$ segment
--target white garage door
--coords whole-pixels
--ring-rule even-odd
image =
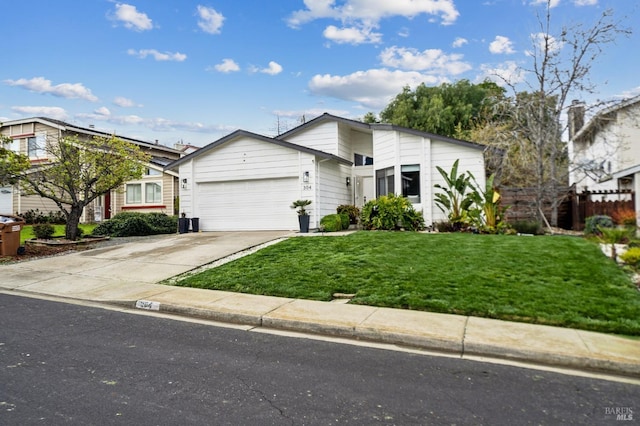
[[[13,208],[12,197],[12,186],[4,187],[0,187],[0,214],[14,214]]]
[[[289,178],[269,179],[207,183],[201,183],[197,185],[196,213],[200,219],[200,228],[204,231],[247,230],[294,230],[299,227],[295,210],[290,208],[293,201],[299,197],[298,180],[297,178]]]

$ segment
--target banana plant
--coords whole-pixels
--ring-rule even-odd
[[[468,191],[470,187],[470,176],[463,172],[458,175],[458,170],[459,160],[455,160],[450,172],[448,173],[437,165],[436,168],[445,181],[446,185],[437,184],[433,186],[443,191],[434,195],[435,202],[442,211],[448,214],[450,222],[455,225],[462,225],[468,223],[468,211],[473,201]]]
[[[493,233],[497,232],[503,221],[503,216],[505,209],[500,204],[500,194],[494,186],[494,182],[495,174],[492,174],[486,181],[485,188],[482,189],[473,175],[469,173],[471,180],[470,186],[472,190],[470,195],[475,207],[469,210],[474,222],[478,227],[487,232]]]

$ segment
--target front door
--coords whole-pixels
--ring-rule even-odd
[[[104,211],[104,220],[112,218],[111,217],[111,191],[108,191],[104,196],[104,203],[103,207]]]
[[[375,199],[374,185],[374,181],[372,176],[356,176],[356,186],[355,203],[356,207],[361,208],[369,201]]]

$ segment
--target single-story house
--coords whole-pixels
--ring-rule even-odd
[[[107,219],[122,211],[157,212],[174,214],[174,202],[178,194],[178,182],[177,173],[164,168],[169,164],[184,155],[181,150],[119,135],[114,135],[123,140],[138,146],[145,152],[151,154],[151,159],[146,166],[145,174],[141,179],[127,182],[119,189],[111,191],[95,200],[83,213],[82,222],[97,222]],[[28,155],[33,165],[47,161],[46,143],[53,143],[63,137],[76,136],[81,139],[89,139],[95,136],[109,137],[113,134],[100,131],[93,128],[84,128],[58,120],[44,117],[35,117],[4,122],[0,127],[0,134],[10,139],[9,149]],[[0,213],[22,214],[30,210],[37,210],[42,213],[57,212],[58,208],[51,200],[34,195],[27,195],[20,192],[19,187],[16,185],[0,187]]]
[[[238,130],[185,156],[166,167],[167,171],[178,171],[180,186],[180,213],[187,217],[199,219],[200,229],[204,231],[248,230],[298,230],[297,213],[290,208],[293,201],[304,198],[313,202],[308,208],[311,228],[317,228],[321,218],[335,212],[339,205],[354,205],[361,208],[368,200],[391,193],[406,196],[418,211],[422,211],[427,225],[446,218],[434,202],[435,183],[445,184],[435,166],[448,170],[459,159],[459,171],[471,171],[482,186],[485,182],[484,145],[386,124],[369,124],[326,113],[276,137],[269,137],[242,130]]]

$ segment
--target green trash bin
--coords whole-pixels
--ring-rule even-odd
[[[21,230],[25,223],[23,219],[17,216],[5,215],[0,215],[0,255],[5,256],[17,256],[20,245],[20,238]]]

